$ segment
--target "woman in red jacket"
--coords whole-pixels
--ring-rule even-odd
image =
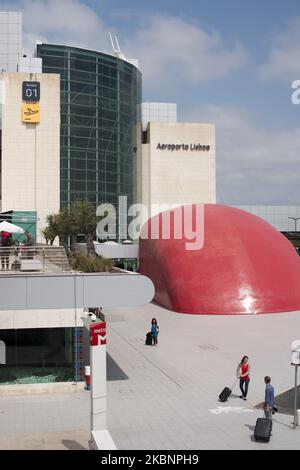
[[[240,389],[242,393],[243,394],[239,397],[246,401],[247,399],[248,390],[250,379],[250,367],[249,360],[248,356],[244,356],[238,366],[237,373],[237,375],[240,380]]]

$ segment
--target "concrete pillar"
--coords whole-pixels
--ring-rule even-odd
[[[107,392],[106,379],[107,375],[106,370],[106,322],[96,322],[90,324],[90,342],[91,348],[90,352],[91,364],[91,431],[100,430],[105,430],[107,427]]]

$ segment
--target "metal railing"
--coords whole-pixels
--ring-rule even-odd
[[[53,273],[69,272],[71,270],[66,253],[64,248],[59,246],[43,246],[13,245],[15,246],[6,247],[0,246],[0,274],[7,273],[26,272],[31,271]]]

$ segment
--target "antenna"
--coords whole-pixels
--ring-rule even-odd
[[[115,40],[119,54],[121,55],[121,51],[118,41],[116,34],[115,36]]]
[[[118,49],[116,49],[111,33],[109,31],[108,35],[109,33],[109,36],[112,48],[115,55],[118,55],[119,52]]]
[[[126,60],[125,56],[122,54],[117,37],[115,34],[114,39],[113,38],[110,32],[109,31],[109,36],[112,48],[115,56],[119,58],[124,59]]]

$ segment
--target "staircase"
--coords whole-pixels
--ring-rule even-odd
[[[45,268],[45,272],[70,272],[71,270],[66,253],[64,247],[58,246],[38,246],[38,256],[42,262]]]

